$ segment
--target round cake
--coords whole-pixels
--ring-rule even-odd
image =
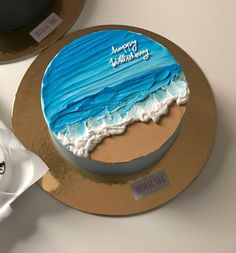
[[[47,67],[42,80],[41,97],[42,109],[48,129],[59,152],[68,160],[76,166],[101,174],[122,174],[134,172],[146,168],[161,158],[168,150],[174,142],[180,130],[183,117],[186,110],[186,105],[189,95],[189,88],[181,66],[166,47],[142,34],[124,30],[105,30],[88,34],[78,38],[62,48]]]

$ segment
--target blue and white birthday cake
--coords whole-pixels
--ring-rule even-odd
[[[76,39],[61,49],[57,55],[52,59],[45,72],[42,81],[41,95],[42,109],[49,131],[53,139],[68,153],[82,160],[90,160],[90,154],[106,137],[126,134],[126,127],[135,122],[145,122],[152,121],[157,123],[161,116],[167,113],[171,104],[183,105],[187,102],[189,95],[189,88],[181,66],[172,55],[169,50],[159,43],[139,33],[123,30],[104,30],[85,35]]]

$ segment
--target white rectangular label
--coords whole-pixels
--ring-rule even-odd
[[[169,182],[167,174],[163,171],[160,171],[156,173],[137,181],[131,184],[131,186],[130,186],[135,199],[137,200],[146,196],[154,192],[156,192],[170,185]]]
[[[29,33],[38,43],[42,41],[45,38],[54,30],[60,25],[63,21],[59,16],[54,13],[52,13],[43,21]]]

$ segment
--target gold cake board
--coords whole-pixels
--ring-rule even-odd
[[[84,6],[85,0],[54,0],[52,6],[45,15],[33,23],[23,28],[13,31],[0,34],[0,64],[8,63],[21,60],[34,55],[38,53],[46,48],[52,44],[66,33],[71,27],[77,19],[81,12]],[[48,16],[54,12],[64,21],[53,31],[43,40],[39,43],[31,37],[30,32],[37,26]]]
[[[80,31],[68,35],[59,40],[49,48],[42,53],[32,64],[23,78],[18,90],[15,101],[13,115],[13,129],[18,138],[22,141],[26,148],[30,149],[42,158],[51,170],[39,181],[40,186],[56,199],[71,207],[87,212],[97,214],[118,216],[135,214],[147,211],[157,207],[169,201],[185,190],[199,174],[208,158],[214,141],[216,125],[216,112],[214,98],[208,82],[203,73],[191,57],[175,44],[157,34],[151,32],[143,29],[128,26],[110,25],[106,25],[84,29]],[[68,162],[59,155],[53,144],[49,134],[41,112],[40,94],[41,80],[45,69],[50,61],[62,47],[76,38],[88,33],[107,29],[124,29],[142,33],[167,47],[182,65],[190,86],[191,96],[181,131],[174,144],[161,160],[149,168],[138,173],[121,176],[102,176],[93,174],[86,171],[73,168]],[[136,201],[131,190],[131,184],[136,181],[159,171],[164,171],[169,179],[169,186],[140,199]]]

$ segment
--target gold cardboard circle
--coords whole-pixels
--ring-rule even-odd
[[[85,0],[58,0],[54,1],[52,6],[45,15],[35,22],[26,27],[10,32],[0,34],[0,64],[2,64],[21,60],[32,56],[38,53],[46,48],[52,44],[61,37],[69,30],[76,20],[80,14],[84,6]],[[39,43],[34,40],[30,35],[30,31],[34,29],[38,25],[49,15],[54,12],[63,19],[63,22],[52,32],[43,40]]]
[[[50,171],[41,179],[39,183],[43,189],[58,200],[69,206],[79,210],[91,213],[105,215],[129,215],[144,212],[159,206],[170,200],[185,190],[198,175],[202,169],[209,155],[214,141],[216,125],[216,114],[214,98],[208,82],[203,73],[194,61],[181,49],[173,43],[159,35],[143,29],[127,26],[109,25],[84,29],[75,33],[66,36],[59,40],[39,56],[32,64],[26,73],[19,87],[16,97],[13,114],[13,124],[14,132],[27,148],[31,150],[41,157],[49,167]],[[181,132],[174,144],[171,148],[161,160],[151,167],[138,173],[124,176],[101,176],[90,173],[83,170],[76,170],[62,158],[54,147],[50,138],[41,112],[40,93],[41,79],[45,69],[50,61],[61,48],[74,39],[85,34],[96,31],[107,29],[124,29],[139,32],[157,41],[166,46],[182,65],[190,86],[191,94],[191,98],[188,105]],[[159,171],[165,171],[169,178],[170,186],[158,191],[138,200],[134,199],[130,186],[135,181]]]

